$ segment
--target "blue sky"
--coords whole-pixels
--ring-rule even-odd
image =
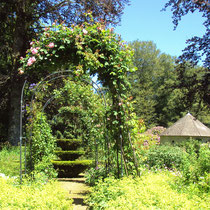
[[[167,0],[147,0],[149,1],[141,0],[131,0],[131,5],[126,7],[122,16],[122,20],[119,26],[116,27],[115,32],[121,35],[123,40],[128,42],[136,40],[145,41],[152,41],[156,44],[158,49],[160,49],[162,53],[166,53],[173,56],[177,56],[181,55],[182,51],[186,45],[185,43],[187,39],[191,38],[193,36],[202,36],[206,30],[202,24],[204,19],[201,17],[201,13],[197,13],[189,14],[183,17],[176,30],[174,31],[174,26],[172,22],[172,13],[169,7],[166,12],[164,11],[160,11],[164,6]]]

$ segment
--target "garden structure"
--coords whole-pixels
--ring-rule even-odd
[[[161,144],[168,143],[177,143],[189,140],[190,138],[194,138],[200,140],[205,143],[210,141],[210,129],[189,113],[184,116],[184,117],[180,119],[171,126],[164,131],[164,132],[160,134],[160,142]]]
[[[48,119],[44,112],[45,108],[53,101],[56,95],[44,97],[45,87],[49,81],[54,85],[57,78],[68,77],[70,74],[78,81],[87,75],[92,76],[97,75],[99,81],[102,86],[107,88],[106,93],[110,99],[109,109],[105,109],[104,122],[104,128],[103,137],[97,140],[97,144],[103,145],[104,163],[108,172],[110,167],[117,169],[118,176],[122,176],[127,167],[126,163],[133,160],[136,167],[135,158],[132,160],[130,155],[125,155],[133,151],[130,137],[128,134],[132,123],[129,124],[130,116],[132,108],[127,91],[130,87],[126,76],[128,72],[135,70],[131,66],[133,53],[129,48],[113,31],[113,29],[107,29],[104,23],[85,23],[81,25],[73,25],[69,28],[62,25],[53,24],[52,28],[46,28],[37,40],[34,40],[30,43],[31,47],[28,51],[25,58],[20,58],[22,65],[19,69],[20,78],[26,76],[28,83],[37,82],[41,80],[36,86],[30,104],[30,117],[27,123],[29,128],[26,132],[26,137],[31,153],[28,161],[33,158],[31,169],[36,168],[40,161],[47,161],[54,150],[53,146],[54,142],[50,125],[47,123]],[[47,98],[44,103],[36,105],[36,101],[40,96],[40,91],[43,95],[42,98]],[[23,96],[26,88],[25,83],[22,92],[22,105],[24,105],[24,100]],[[22,145],[23,135],[21,121],[21,128],[20,145]],[[66,69],[70,67],[71,71]],[[63,75],[64,71],[68,73]],[[21,105],[21,114],[23,109]],[[43,85],[42,89],[38,90]],[[38,129],[35,132],[34,128]]]

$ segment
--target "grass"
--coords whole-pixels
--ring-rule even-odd
[[[7,176],[18,176],[20,172],[20,148],[16,146],[16,147],[3,148],[0,152],[0,173],[2,173],[6,175]],[[24,167],[24,164],[22,164],[22,167]]]
[[[28,178],[24,176],[22,186],[19,182],[19,178],[13,178],[19,176],[20,166],[20,152],[19,147],[10,147],[8,148],[4,147],[0,152],[0,172],[6,175],[8,177],[0,177],[0,209],[9,209],[13,210],[20,209],[57,209],[68,210],[73,209],[72,204],[73,200],[69,198],[68,192],[60,187],[60,183],[52,180],[44,180],[44,174],[34,174],[34,180],[32,181],[29,176]],[[24,151],[23,154],[24,157]]]

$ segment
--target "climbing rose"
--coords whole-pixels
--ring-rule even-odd
[[[85,29],[83,29],[83,33],[86,34],[89,32]]]
[[[31,66],[36,60],[36,58],[34,57],[30,57],[27,63],[27,66]]]
[[[31,50],[32,54],[37,54],[38,52],[39,51],[35,48],[32,48]]]
[[[20,68],[18,69],[19,73],[19,74],[23,74],[25,72]]]
[[[55,47],[54,46],[54,43],[52,42],[50,43],[49,43],[48,47],[51,48]]]

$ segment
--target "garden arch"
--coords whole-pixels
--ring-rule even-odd
[[[114,34],[113,29],[108,29],[101,23],[85,23],[82,25],[73,25],[69,28],[61,24],[62,25],[53,24],[52,28],[45,28],[43,32],[37,40],[33,40],[30,44],[31,48],[27,50],[25,58],[20,58],[22,65],[19,69],[19,73],[28,75],[29,79],[34,78],[39,78],[43,77],[57,69],[66,69],[70,67],[76,77],[81,77],[81,75],[93,75],[97,74],[98,78],[102,85],[108,88],[112,99],[111,110],[109,114],[110,118],[112,133],[112,141],[116,142],[117,156],[120,147],[123,147],[127,138],[127,132],[125,128],[126,115],[129,111],[130,107],[126,95],[129,84],[126,77],[126,74],[132,71],[131,65],[132,61],[132,51],[123,42],[118,35]],[[119,170],[119,163],[118,165],[118,172]]]
[[[36,93],[39,93],[40,90],[39,90],[41,86],[47,84],[48,82],[52,82],[58,79],[68,78],[72,76],[73,77],[75,77],[75,76],[71,70],[64,70],[66,71],[62,71],[54,72],[47,76],[36,85],[33,91],[33,95],[31,97],[29,106],[31,111],[33,111],[33,106],[36,101]],[[20,176],[22,180],[22,177],[22,150],[22,139],[27,137],[23,137],[23,131],[22,127],[23,117],[23,113],[25,112],[24,108],[26,104],[24,102],[24,90],[27,83],[26,79],[22,88],[21,99],[21,103],[20,122],[20,149]],[[80,78],[80,82],[81,81],[88,85],[92,86],[92,87],[96,93],[97,92],[102,100],[106,109],[107,106],[106,99],[103,92],[102,93],[101,89],[96,82],[94,82],[91,78],[91,81],[89,81],[84,78]],[[44,112],[46,107],[53,101],[56,96],[57,95],[52,95],[45,103],[41,111],[42,115]],[[107,153],[109,153],[107,145],[108,145],[108,138],[106,134],[106,127],[104,132],[106,141],[105,142],[105,146],[107,149]],[[28,140],[28,141],[30,145],[32,141],[31,139],[32,135],[32,131],[30,131],[30,136]],[[109,159],[107,159],[106,167],[110,166],[109,165]],[[26,140],[25,143],[25,152],[24,152],[26,155]],[[107,120],[104,117],[104,125],[106,125],[105,121]],[[26,167],[26,156],[25,158],[25,169]],[[96,159],[96,165],[97,163],[97,157],[95,157]],[[72,77],[72,80],[73,82],[73,78]],[[28,117],[31,118],[31,116]]]

